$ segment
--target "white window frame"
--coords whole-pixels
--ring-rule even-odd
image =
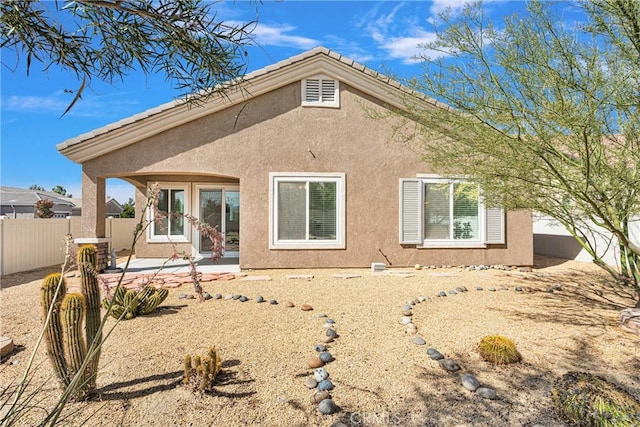
[[[183,234],[179,235],[154,235],[153,232],[155,225],[154,221],[155,215],[155,210],[153,206],[148,210],[148,219],[151,223],[147,231],[147,243],[154,243],[181,242],[191,242],[191,226],[185,217],[184,221],[184,227]],[[158,190],[183,190],[185,195],[184,206],[184,215],[191,215],[191,185],[187,183],[158,182]],[[152,188],[148,187],[148,191]]]
[[[269,176],[269,249],[345,249],[345,221],[346,175],[343,173],[311,173],[307,172],[301,173],[297,172],[293,173],[271,172]],[[336,240],[278,240],[278,182],[336,182]]]
[[[486,208],[481,192],[481,188],[478,203],[478,239],[425,239],[424,232],[424,184],[449,184],[471,182],[463,177],[445,177],[434,175],[419,175],[415,178],[407,179],[400,179],[399,214],[399,240],[401,244],[416,245],[417,248],[485,248],[490,244],[505,244],[505,226],[504,211],[500,208]],[[492,221],[499,221],[500,232],[495,234],[496,229],[492,229],[493,233],[487,233],[487,211],[491,211]],[[404,193],[405,189],[413,194],[407,197]],[[417,195],[415,185],[420,185]]]
[[[339,82],[337,79],[331,78],[325,75],[317,75],[301,80],[302,88],[302,107],[321,107],[338,108],[340,105],[339,92]],[[311,81],[318,81],[318,101],[308,101],[308,88]],[[334,85],[333,96],[332,94],[333,99],[325,99],[323,96],[324,90],[324,84],[332,81]]]
[[[486,247],[483,236],[485,236],[485,217],[484,212],[485,210],[483,198],[479,194],[478,201],[478,239],[426,239],[424,235],[425,233],[424,228],[422,231],[422,238],[423,242],[422,247],[464,247],[469,248],[478,247],[482,248]],[[466,183],[471,183],[468,180],[447,178],[425,178],[421,179],[421,190],[424,196],[425,184],[445,184],[449,185],[449,194],[451,194],[451,186],[455,184]],[[424,199],[421,211],[421,219],[424,225]],[[451,224],[448,226],[453,227],[453,212],[451,209],[450,214]],[[450,202],[450,208],[453,208],[453,198]]]

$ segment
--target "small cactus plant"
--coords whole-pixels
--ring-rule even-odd
[[[100,306],[100,292],[98,284],[96,266],[96,251],[94,245],[84,245],[79,248],[77,256],[78,265],[81,275],[81,293],[67,294],[65,279],[59,272],[46,276],[41,287],[41,302],[43,321],[51,314],[45,326],[45,338],[48,355],[62,387],[66,389],[72,384],[74,376],[79,375],[72,394],[76,400],[86,399],[95,391],[100,349],[102,338],[100,330],[101,319]],[[89,360],[84,363],[90,352],[92,353]]]
[[[568,372],[556,381],[552,390],[552,399],[555,407],[559,414],[577,426],[625,427],[640,426],[640,403],[624,390],[603,378],[591,374],[580,372]]]
[[[107,298],[103,299],[102,304],[105,309],[111,308],[110,314],[115,318],[120,319],[120,318],[128,320],[140,315],[148,314],[157,308],[167,297],[169,292],[164,288],[157,289],[152,285],[149,284],[139,291],[133,290],[126,290],[119,286],[111,299]]]
[[[222,366],[221,359],[215,347],[211,347],[208,352],[207,356],[202,358],[198,355],[192,356],[187,354],[184,358],[184,375],[183,384],[191,386],[193,390],[206,391],[210,391],[213,387],[214,382],[216,377],[221,370]]]
[[[521,361],[521,356],[516,347],[515,343],[510,339],[506,337],[498,335],[490,335],[482,338],[479,343],[477,350],[484,360],[494,364],[509,364]]]

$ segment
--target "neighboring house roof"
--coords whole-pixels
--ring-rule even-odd
[[[68,198],[66,198],[57,193],[52,192],[1,186],[0,189],[0,204],[4,206],[8,206],[12,205],[17,206],[34,206],[36,202],[44,199],[48,199],[57,205],[66,205],[72,207],[77,206]]]
[[[224,97],[213,99],[198,108],[193,108],[181,100],[173,101],[67,140],[57,145],[58,151],[75,162],[81,163],[135,143],[167,130],[200,118],[284,86],[320,74],[327,74],[342,81],[359,90],[398,108],[404,107],[403,96],[410,93],[435,106],[443,105],[412,90],[396,81],[324,47],[318,47],[248,74],[242,80],[242,85],[226,92]]]

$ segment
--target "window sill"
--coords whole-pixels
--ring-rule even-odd
[[[159,238],[147,239],[146,242],[151,244],[158,243],[190,243],[190,240],[183,236],[173,236],[170,238]]]
[[[292,243],[273,243],[269,245],[269,250],[324,250],[341,249],[345,249],[345,244],[337,242],[327,243],[318,243],[312,242],[296,243],[290,242]]]
[[[415,245],[419,249],[487,249],[487,244],[480,242],[425,242],[421,245]]]

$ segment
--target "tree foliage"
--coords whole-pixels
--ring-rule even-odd
[[[424,73],[408,82],[417,92],[429,95],[431,106],[407,100],[408,108],[421,125],[409,129],[407,121],[397,128],[397,135],[419,151],[442,174],[472,174],[483,190],[488,203],[512,209],[528,209],[553,217],[568,229],[601,266],[618,279],[632,285],[637,292],[640,279],[640,249],[630,236],[629,223],[640,215],[640,113],[639,109],[640,53],[640,2],[624,0],[598,0],[577,4],[585,17],[582,23],[569,23],[556,15],[553,3],[535,1],[528,3],[526,15],[509,17],[499,26],[487,21],[481,3],[469,4],[461,15],[442,14],[436,41],[422,46],[420,59],[424,65]],[[602,258],[607,247],[597,246],[594,237],[604,231],[615,236],[620,250],[620,266],[608,266]]]
[[[130,198],[127,202],[123,204],[123,210],[121,216],[123,218],[134,218],[135,216],[135,204],[134,199]]]
[[[46,199],[40,199],[35,204],[35,218],[51,218],[55,215],[52,209],[54,205],[53,201]]]
[[[123,1],[111,0],[39,2],[33,1],[5,0],[0,5],[0,19],[1,47],[16,55],[14,69],[21,60],[25,61],[27,75],[35,62],[40,62],[45,71],[52,67],[70,71],[80,82],[75,97],[68,109],[81,97],[83,91],[93,78],[109,83],[120,81],[132,70],[142,70],[146,75],[162,73],[191,101],[202,101],[215,94],[222,94],[229,85],[221,86],[219,84],[241,78],[246,69],[247,55],[244,47],[251,42],[252,23],[236,25],[228,24],[218,18],[213,2],[194,0],[139,0]],[[3,64],[8,65],[6,51],[3,55]]]
[[[44,191],[46,191],[44,187],[34,184],[29,187],[29,190]]]
[[[74,197],[70,193],[68,194],[66,189],[63,186],[59,185],[54,186],[51,191],[53,192],[69,198]]]

